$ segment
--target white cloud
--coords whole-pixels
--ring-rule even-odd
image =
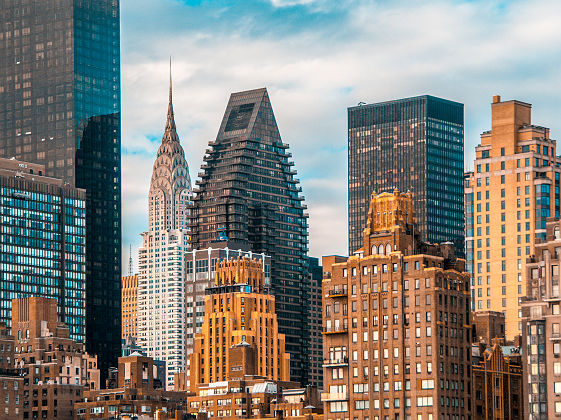
[[[310,254],[316,256],[331,253],[345,254],[347,246],[346,229],[346,108],[360,101],[373,102],[427,93],[462,102],[466,105],[466,163],[471,160],[480,132],[489,128],[491,95],[498,93],[506,99],[514,98],[534,103],[534,123],[552,127],[552,137],[559,136],[560,65],[561,3],[546,1],[501,3],[435,1],[422,3],[353,1],[347,10],[317,14],[312,9],[307,24],[298,14],[279,17],[269,10],[255,7],[255,12],[229,9],[211,10],[184,6],[173,0],[160,0],[157,7],[149,0],[140,0],[131,5],[123,4],[123,147],[130,154],[123,157],[124,255],[128,256],[128,241],[139,241],[138,235],[147,225],[146,197],[153,160],[164,125],[168,90],[168,56],[173,54],[174,106],[178,129],[194,182],[208,141],[214,139],[230,93],[267,85],[283,140],[290,144],[310,213]],[[272,0],[275,5],[287,5],[297,0]]]
[[[317,0],[271,0],[271,4],[275,7],[288,7],[300,5],[308,5],[313,3]]]

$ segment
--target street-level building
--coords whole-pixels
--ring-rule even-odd
[[[24,373],[22,409],[24,419],[42,418],[57,419],[73,419],[74,403],[81,400],[85,389],[100,389],[100,373],[97,363],[97,357],[85,353],[84,344],[71,339],[68,327],[57,320],[57,305],[54,299],[33,297],[12,300],[12,330],[15,340],[15,367]]]
[[[84,343],[86,338],[86,197],[85,190],[74,188],[62,180],[45,176],[45,165],[0,158],[0,265],[0,321],[11,327],[11,307],[12,299],[34,296],[57,299],[59,319],[69,327],[72,339]]]
[[[546,222],[546,235],[545,240],[536,242],[533,256],[527,260],[526,269],[527,296],[522,303],[523,318],[522,339],[522,352],[524,372],[524,411],[528,416],[529,420],[551,419],[561,415],[561,302],[559,268],[561,264],[561,222],[557,219]]]
[[[519,420],[524,418],[522,391],[522,360],[520,352],[504,354],[502,348],[499,344],[499,339],[492,343],[486,343],[476,344],[472,354],[473,370],[473,385],[474,391],[473,406],[473,419],[478,420],[501,419],[508,420]]]
[[[522,333],[521,312],[521,300],[526,294],[526,259],[533,254],[536,241],[545,239],[547,217],[559,217],[561,160],[556,155],[556,142],[550,138],[550,130],[545,127],[533,125],[531,119],[531,105],[517,100],[501,101],[500,96],[493,96],[491,130],[481,133],[481,143],[477,146],[473,172],[466,176],[466,203],[471,203],[471,211],[466,212],[470,220],[466,221],[466,249],[472,254],[467,257],[471,262],[472,278],[472,302],[475,311],[496,311],[505,313],[506,339],[511,340]]]
[[[148,199],[149,227],[148,231],[142,233],[142,245],[139,251],[138,297],[138,343],[152,359],[165,361],[167,370],[166,389],[173,389],[174,374],[182,371],[186,368],[185,347],[185,300],[184,255],[189,246],[189,237],[187,223],[188,206],[191,193],[191,186],[189,170],[176,128],[173,111],[171,78],[170,74],[169,99],[167,117],[164,133],[153,167]]]
[[[487,345],[491,345],[497,338],[500,342],[505,343],[505,317],[503,312],[489,311],[478,311],[472,313],[472,318],[474,326],[474,340],[480,342],[486,343]]]
[[[0,321],[0,385],[0,420],[19,420],[23,419],[23,386],[24,382],[23,371],[20,369],[15,369],[14,354],[15,346],[14,337],[8,334],[6,324]]]
[[[314,387],[298,388],[298,384],[294,382],[274,381],[259,377],[248,376],[244,378],[200,386],[196,395],[188,395],[187,413],[193,416],[197,416],[197,420],[218,419],[227,419],[231,420],[243,418],[250,419],[323,420],[323,413],[318,389]]]
[[[115,388],[99,390],[91,390],[84,392],[83,401],[77,402],[74,408],[74,420],[104,419],[131,419],[135,418],[140,420],[159,419],[175,419],[175,410],[184,410],[186,401],[186,394],[181,392],[167,391],[161,388],[161,383],[157,377],[157,370],[151,358],[134,353],[127,357],[120,357],[118,363],[117,383]]]
[[[363,247],[345,261],[326,267],[324,262],[323,300],[324,368],[324,411],[327,419],[440,419],[444,418],[469,419],[471,415],[472,395],[471,372],[471,341],[469,275],[465,270],[465,260],[456,258],[452,243],[428,244],[420,241],[411,193],[392,193],[372,194],[366,226],[363,232]]]

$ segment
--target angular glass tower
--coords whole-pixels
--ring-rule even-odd
[[[62,179],[73,187],[86,189],[86,340],[87,352],[98,354],[100,370],[104,376],[110,364],[114,364],[120,352],[121,197],[120,132],[120,51],[119,0],[64,0],[50,1],[28,0],[1,0],[0,6],[0,157],[15,157],[21,160],[46,165],[46,175]]]
[[[194,249],[205,249],[219,238],[219,230],[223,229],[230,240],[248,243],[253,252],[271,255],[271,289],[275,296],[280,332],[286,335],[286,349],[291,355],[291,379],[307,384],[310,365],[308,323],[322,322],[312,315],[310,300],[310,278],[308,274],[307,243],[307,216],[293,166],[287,144],[282,142],[268,95],[265,88],[231,94],[216,140],[209,143],[195,193],[191,207],[190,222],[192,245]]]
[[[351,254],[362,246],[362,236],[366,221],[365,217],[372,193],[391,192],[395,189],[412,192],[422,240],[434,243],[453,241],[459,253],[463,255],[464,243],[463,170],[463,123],[463,104],[431,96],[426,95],[416,97],[348,108],[348,193],[349,253]]]

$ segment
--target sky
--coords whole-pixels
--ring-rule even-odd
[[[533,124],[551,127],[551,138],[561,138],[561,1],[432,0],[416,1],[386,0],[157,0],[121,0],[122,115],[123,273],[128,273],[129,246],[132,245],[135,271],[141,232],[147,229],[147,199],[152,167],[165,125],[168,95],[169,60],[172,56],[174,110],[177,129],[188,161],[193,186],[196,181],[207,143],[215,139],[230,93],[267,86],[283,141],[289,144],[309,213],[309,255],[318,257],[331,254],[347,255],[347,108],[361,102],[370,103],[426,94],[465,103],[465,169],[473,169],[474,148],[479,142],[480,133],[490,128],[490,105],[493,95],[500,94],[503,100],[516,99],[533,104]]]

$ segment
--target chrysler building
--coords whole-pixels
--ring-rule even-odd
[[[175,125],[172,101],[171,71],[170,73],[169,102],[165,129],[153,168],[148,200],[149,222],[149,230],[141,234],[143,243],[139,251],[139,275],[138,294],[139,316],[138,324],[139,334],[139,343],[147,352],[149,356],[166,362],[166,389],[173,389],[174,373],[185,370],[185,315],[184,254],[190,244],[187,223],[188,207],[192,191],[188,167]]]

